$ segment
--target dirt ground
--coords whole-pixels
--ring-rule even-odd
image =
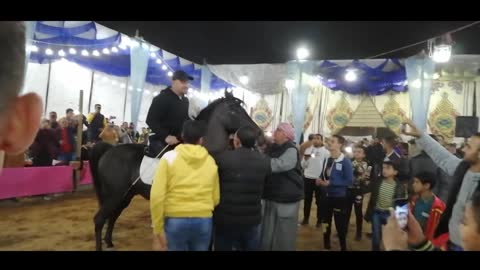
[[[20,199],[19,202],[4,201],[0,202],[0,251],[95,251],[93,217],[97,209],[97,203],[93,190],[88,190],[72,194],[68,194],[46,201],[41,197]],[[151,251],[151,233],[149,207],[148,201],[138,196],[133,199],[129,207],[125,210],[117,221],[113,236],[115,249],[121,251]],[[313,226],[316,220],[314,203],[309,226],[299,226],[297,245],[297,251],[323,251],[323,236],[320,229]],[[354,215],[350,220],[347,246],[350,251],[370,251],[371,240],[365,237],[365,232],[370,232],[370,224],[364,223],[363,236],[362,241],[354,241],[355,232]],[[334,228],[332,234],[332,250],[339,250],[338,239]],[[298,218],[303,216],[303,209]]]

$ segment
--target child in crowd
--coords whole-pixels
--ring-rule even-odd
[[[347,224],[348,225],[353,207],[355,211],[356,221],[356,242],[361,240],[363,220],[363,195],[366,191],[370,175],[371,166],[369,168],[366,158],[366,150],[364,146],[360,145],[356,145],[353,152],[354,158],[352,162],[354,177],[353,185],[348,188]]]
[[[422,172],[413,177],[413,190],[415,194],[410,204],[412,213],[421,226],[426,237],[429,240],[436,246],[441,247],[445,245],[448,240],[448,234],[445,234],[434,240],[434,233],[440,220],[440,218],[445,209],[445,203],[435,195],[432,191],[436,183],[435,175],[428,172]]]
[[[371,197],[365,217],[367,221],[372,223],[372,251],[380,251],[380,245],[382,237],[382,225],[386,224],[387,219],[390,215],[389,209],[394,207],[397,200],[407,200],[407,191],[404,185],[400,183],[397,179],[399,173],[400,167],[398,162],[384,161],[382,173],[383,177],[382,181],[378,181],[373,188]]]

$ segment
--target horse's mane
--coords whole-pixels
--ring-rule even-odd
[[[236,105],[240,105],[244,103],[243,101],[235,97],[231,96],[232,97],[223,97],[216,100],[210,103],[208,106],[201,110],[197,117],[194,119],[198,120],[202,120],[207,121],[210,119],[211,115],[218,105],[219,105],[224,102],[229,102],[227,103],[229,106]]]

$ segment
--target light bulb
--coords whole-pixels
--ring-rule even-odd
[[[59,49],[58,54],[60,57],[64,57],[66,55],[65,52],[66,51],[60,50]]]
[[[121,83],[120,86],[121,88],[125,88],[126,86],[126,84],[125,83]]]
[[[432,57],[435,62],[440,63],[445,63],[449,61],[451,57],[452,48],[451,45],[443,44],[439,45],[434,46],[434,51]]]
[[[156,58],[156,53],[155,52],[151,52],[150,55],[151,58]]]
[[[174,76],[172,75],[174,74],[170,71],[166,74],[170,77]]]
[[[156,62],[158,64],[162,64],[162,60],[161,59],[157,59]]]
[[[433,73],[435,74],[431,77],[435,80],[436,80],[440,78],[440,77],[439,73]]]
[[[142,90],[142,88],[137,88],[136,90],[139,92],[143,91]]]
[[[112,47],[111,50],[113,53],[118,53],[118,51],[117,47]]]
[[[167,70],[167,66],[166,65],[162,65],[162,70]]]
[[[49,48],[48,47],[45,51],[45,54],[48,55],[53,55],[53,50]]]
[[[295,81],[290,79],[287,79],[285,82],[285,87],[289,89],[293,88],[295,85]]]
[[[38,52],[38,47],[34,45],[30,45],[32,46],[29,46],[30,51],[33,52]]]
[[[106,54],[106,55],[110,54],[110,52],[108,48],[104,48],[102,51],[102,53]]]
[[[81,54],[83,55],[81,56],[89,56],[89,52],[86,50],[82,50]]]
[[[70,54],[74,55],[78,52],[73,48],[70,48],[69,51]]]
[[[127,49],[127,46],[124,44],[120,44],[119,47],[120,49],[125,50]]]
[[[145,90],[144,92],[145,94],[149,94],[152,93],[148,90]]]
[[[100,54],[98,50],[94,50],[92,53],[92,55],[97,57],[101,55]]]
[[[351,70],[347,70],[347,71],[345,75],[345,80],[349,82],[352,82],[357,80],[357,73],[356,75],[355,71]]]
[[[245,85],[248,84],[249,80],[248,76],[241,76],[239,79],[241,83]]]
[[[296,53],[297,55],[297,59],[301,60],[305,59],[310,56],[309,55],[310,53],[308,49],[301,47],[303,48],[298,48]]]

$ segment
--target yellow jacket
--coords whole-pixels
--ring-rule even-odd
[[[218,205],[220,198],[218,169],[214,160],[203,146],[187,144],[181,144],[173,150],[166,153],[161,159],[152,184],[150,198],[150,206],[152,221],[154,228],[154,234],[164,235],[164,217],[170,217],[183,218],[212,217],[214,207]]]

